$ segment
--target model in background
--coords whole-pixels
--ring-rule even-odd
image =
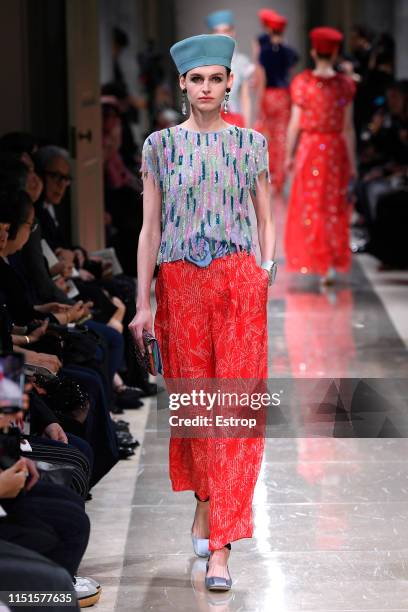
[[[222,117],[226,122],[242,127],[250,127],[251,123],[251,99],[249,85],[249,80],[254,71],[255,67],[246,55],[238,51],[236,46],[231,63],[231,68],[234,78],[233,85],[227,101],[227,112],[223,112]],[[220,10],[212,13],[208,15],[206,20],[208,28],[215,34],[227,35],[236,40],[235,21],[234,14],[228,10]]]
[[[290,47],[284,43],[283,36],[287,23],[286,18],[269,9],[263,9],[257,14],[266,32],[258,38],[255,47],[255,52],[260,68],[258,72],[258,110],[255,128],[263,133],[269,143],[269,159],[271,180],[277,195],[282,191],[286,178],[285,167],[287,126],[289,122],[291,104],[289,90],[289,77],[291,68],[298,62],[298,54]]]
[[[291,168],[299,135],[299,142],[294,163],[294,177],[290,197],[285,239],[287,270],[308,274],[312,273],[321,275],[326,283],[332,283],[337,272],[348,272],[351,261],[351,253],[349,245],[349,227],[351,208],[347,195],[350,178],[356,174],[352,102],[355,90],[354,82],[344,74],[338,73],[333,68],[343,36],[340,32],[331,28],[322,27],[313,29],[310,34],[312,46],[311,54],[315,62],[315,70],[306,70],[296,76],[291,85],[292,113],[288,131],[286,167]]]

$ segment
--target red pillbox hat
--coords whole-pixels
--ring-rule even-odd
[[[277,32],[283,32],[287,24],[287,19],[275,11],[265,8],[258,11],[258,16],[261,22],[267,27]]]
[[[343,39],[342,33],[335,29],[330,27],[318,27],[311,30],[309,34],[312,46],[316,51],[317,53],[324,54],[331,54],[337,51]]]

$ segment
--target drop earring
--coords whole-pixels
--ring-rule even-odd
[[[187,114],[187,91],[188,90],[184,89],[182,91],[182,99],[181,112],[183,116],[186,116]]]
[[[223,104],[223,109],[224,113],[228,113],[228,104],[229,100],[230,88],[227,88],[226,91]]]

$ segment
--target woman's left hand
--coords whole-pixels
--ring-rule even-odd
[[[70,308],[70,306],[65,304],[61,304],[56,302],[52,302],[52,303],[43,304],[34,306],[35,310],[44,314],[50,313],[55,314],[59,314],[67,312]]]
[[[29,336],[28,337],[30,341],[31,344],[40,340],[42,336],[46,334],[49,322],[48,320],[45,320],[41,325],[31,332]]]

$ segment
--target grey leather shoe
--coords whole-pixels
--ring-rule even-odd
[[[213,591],[227,591],[231,589],[232,585],[232,581],[229,570],[227,565],[227,570],[229,578],[219,577],[215,576],[209,577],[205,576],[205,585],[208,590]],[[226,547],[231,551],[231,545],[227,543]],[[207,562],[206,566],[206,570],[208,573],[209,562]]]
[[[202,538],[198,538],[198,537],[191,534],[192,542],[194,551],[197,556],[202,557],[209,557],[210,553],[209,548],[209,539]],[[194,494],[196,500],[204,503],[209,501],[209,496],[206,500],[201,500],[195,492]]]
[[[192,541],[195,554],[200,557],[209,557],[210,553],[209,548],[209,539],[198,538],[192,534],[191,535]]]

